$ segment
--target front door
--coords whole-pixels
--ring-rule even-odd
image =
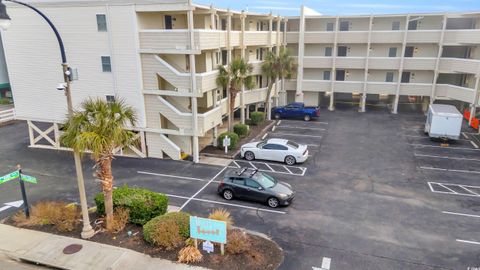
[[[173,24],[172,17],[171,15],[165,15],[165,29],[171,29],[173,28]]]
[[[246,186],[245,184],[246,188],[245,198],[255,201],[266,201],[266,196],[263,189],[263,187],[262,190],[258,189],[262,187],[258,184],[255,180],[251,179],[247,179],[245,180]]]

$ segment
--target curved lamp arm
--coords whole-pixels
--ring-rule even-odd
[[[62,64],[66,64],[67,62],[63,41],[56,27],[55,26],[46,15],[36,8],[26,3],[21,2],[16,0],[5,0],[3,1],[7,1],[19,4],[27,7],[33,10],[43,18],[49,25],[54,32],[60,47],[62,62]],[[1,4],[1,0],[0,0],[0,2]]]

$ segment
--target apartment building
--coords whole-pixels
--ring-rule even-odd
[[[262,58],[268,50],[279,51],[279,46],[284,46],[284,18],[270,14],[258,14],[228,10],[194,4],[189,0],[32,0],[27,1],[45,13],[57,27],[64,41],[69,65],[78,70],[78,79],[72,82],[72,95],[75,108],[87,97],[99,97],[110,101],[120,96],[137,111],[139,118],[137,126],[130,128],[138,132],[138,146],[127,149],[118,149],[117,154],[133,155],[145,157],[180,159],[182,153],[190,154],[197,162],[201,148],[215,143],[220,128],[225,125],[228,108],[227,103],[227,90],[218,88],[216,81],[219,65],[226,65],[234,58],[241,57],[248,60],[254,67],[253,73],[257,78],[257,88],[250,90],[244,89],[239,95],[236,106],[243,123],[248,116],[248,108],[265,100],[267,81],[261,74]],[[15,102],[17,118],[28,120],[31,147],[62,149],[58,139],[61,132],[60,124],[66,119],[66,101],[62,92],[55,89],[58,83],[63,81],[60,65],[60,56],[54,34],[42,18],[29,9],[13,4],[7,4],[7,10],[12,20],[11,27],[4,34],[5,53]]]
[[[366,104],[383,99],[390,104],[393,113],[397,113],[399,104],[403,102],[423,100],[431,102],[445,100],[456,103],[460,108],[469,106],[473,112],[479,105],[480,51],[480,13],[448,14],[416,14],[349,16],[306,16],[303,7],[299,17],[289,17],[286,38],[288,47],[294,55],[298,56],[298,74],[296,80],[287,81],[286,93],[281,93],[281,103],[296,101],[303,101],[308,105],[326,104],[330,110],[334,110],[337,100],[347,100],[359,102],[359,111],[365,111]]]

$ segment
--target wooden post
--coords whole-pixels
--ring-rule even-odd
[[[221,255],[224,255],[225,251],[225,248],[223,243],[222,242],[220,248],[221,246]]]
[[[194,242],[195,248],[198,248],[198,243],[197,238],[194,238]]]

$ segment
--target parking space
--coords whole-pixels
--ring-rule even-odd
[[[228,166],[231,168],[245,168],[258,169],[259,171],[271,173],[276,174],[283,174],[295,176],[304,176],[307,170],[307,167],[296,166],[292,166],[284,165],[281,163],[262,162],[254,161],[250,162],[245,160],[235,160]]]

